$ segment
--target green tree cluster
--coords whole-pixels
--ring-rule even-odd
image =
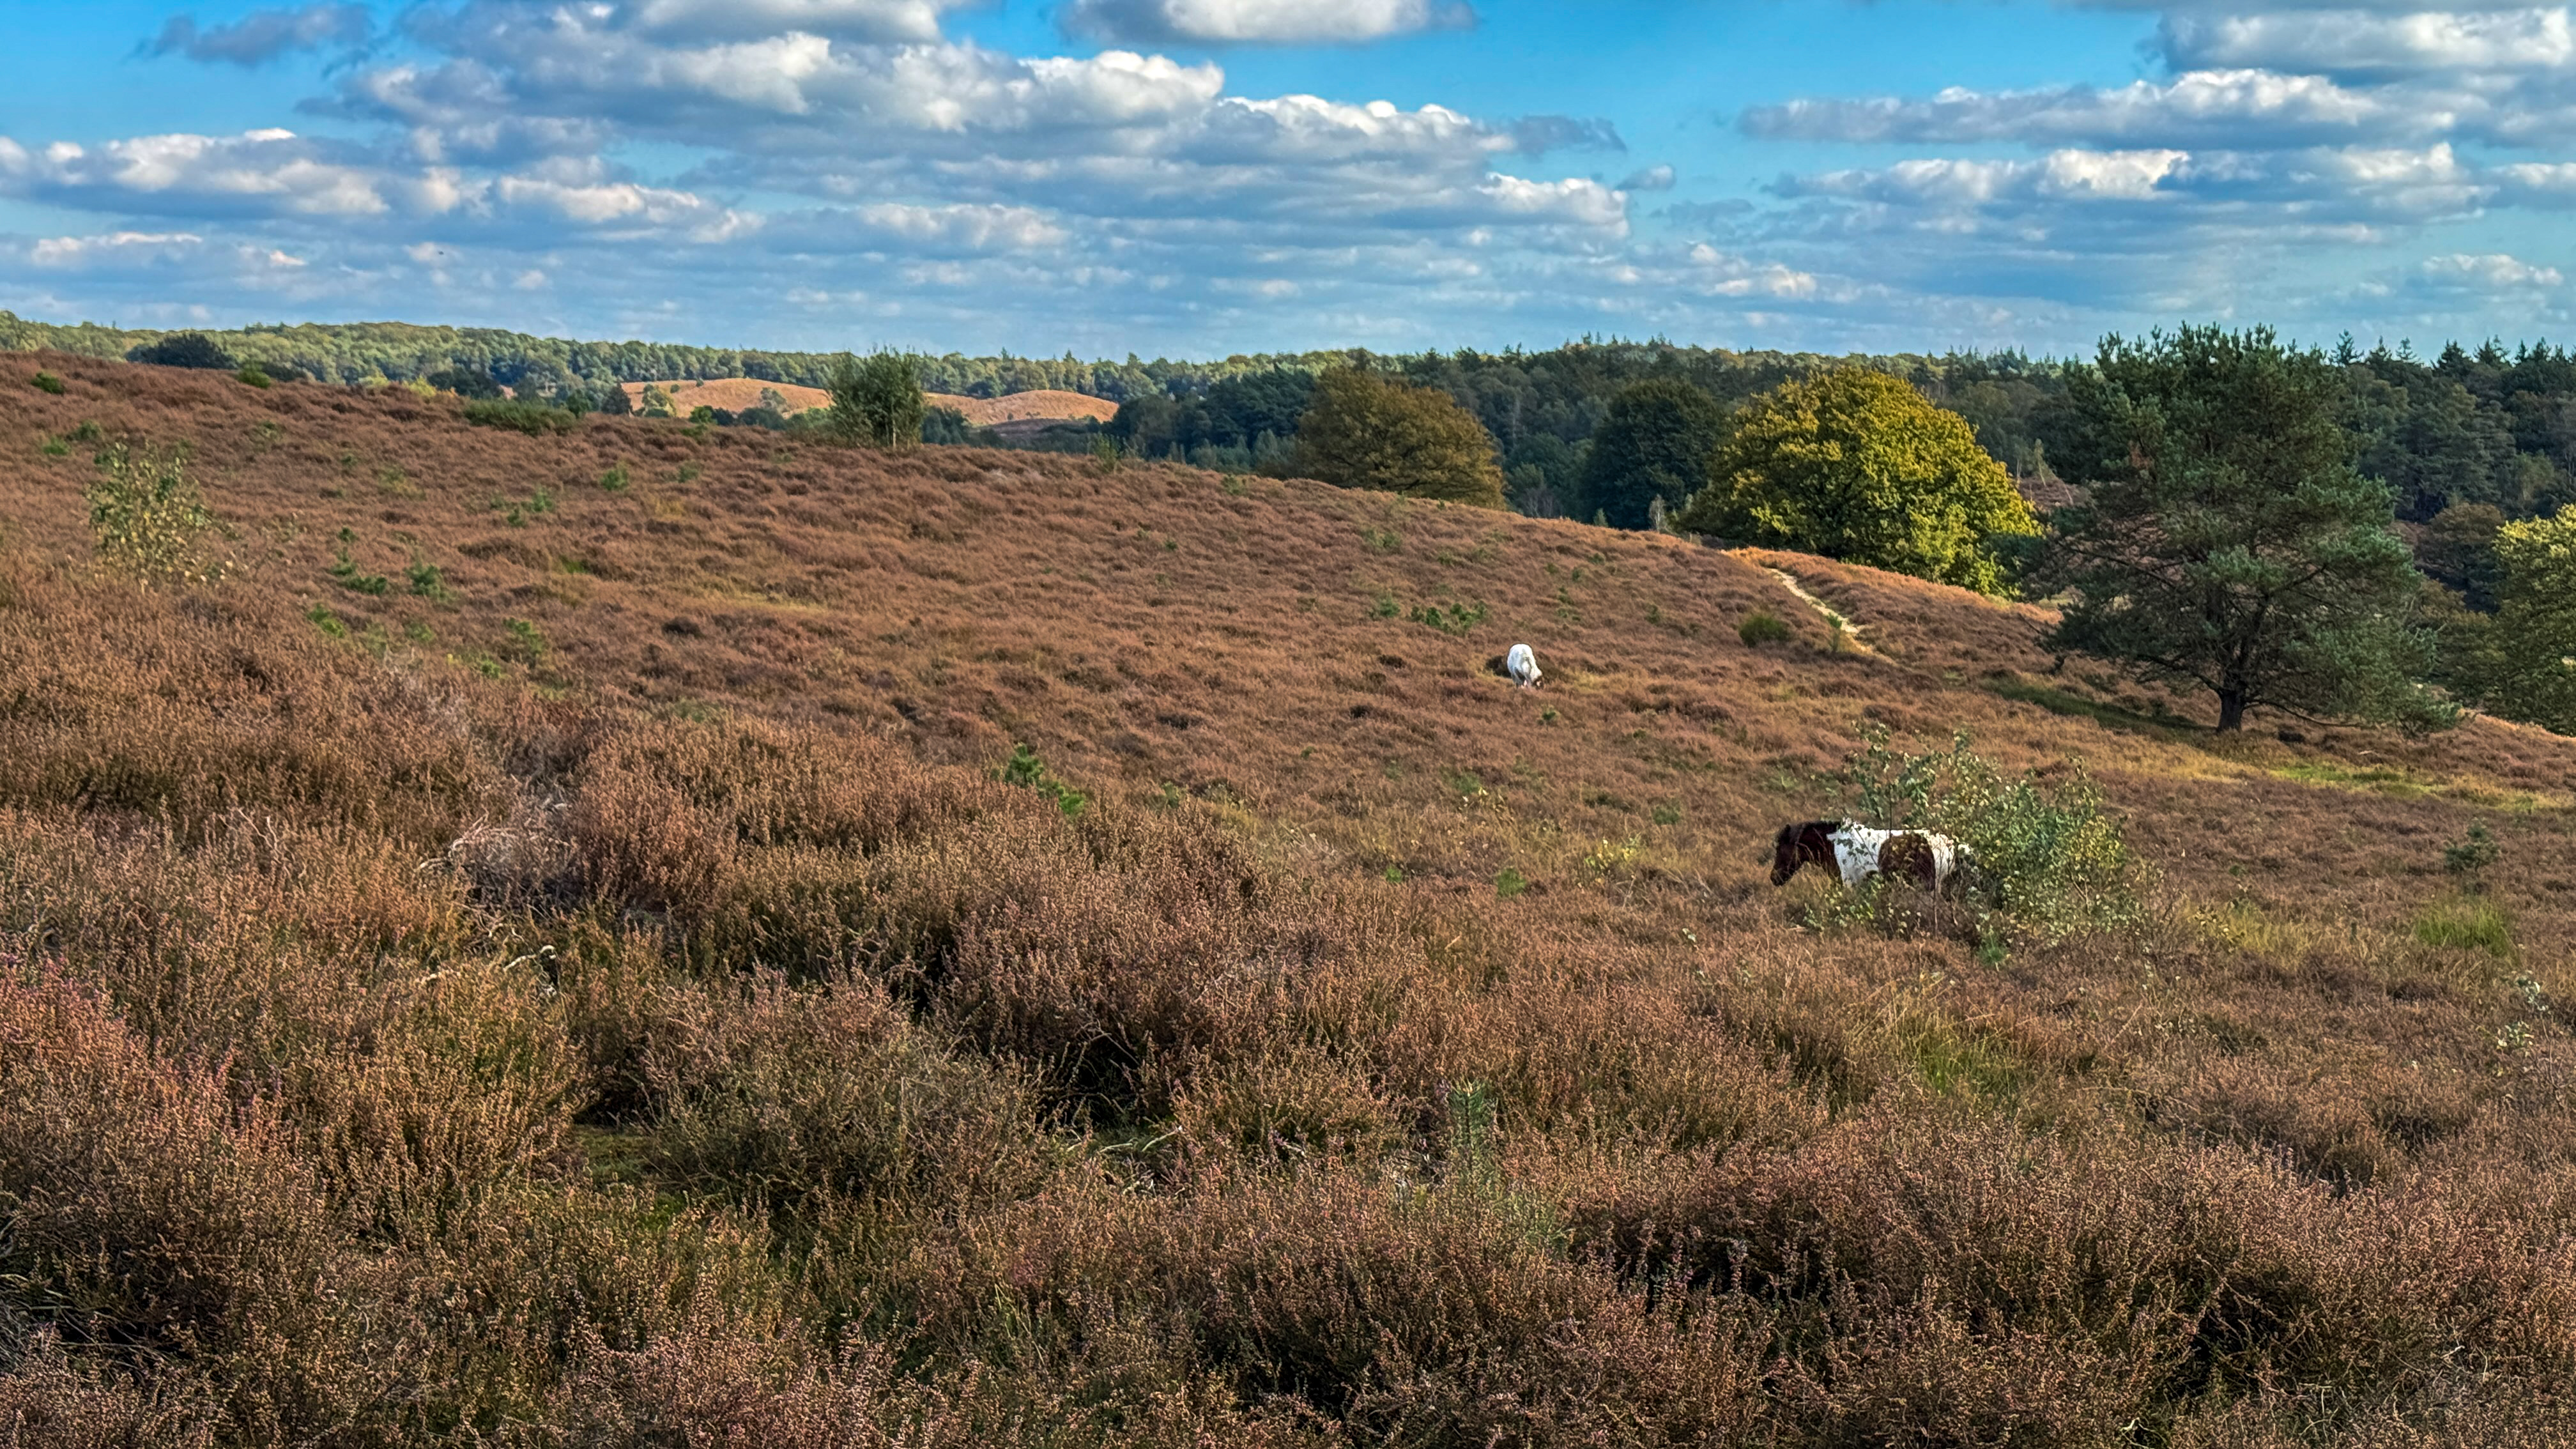
[[[1106,430],[1126,457],[1168,458],[1226,471],[1279,471],[1288,465],[1291,440],[1311,399],[1315,379],[1311,373],[1281,367],[1218,379],[1199,395],[1144,392],[1127,398]]]
[[[1856,364],[1906,379],[1935,404],[1964,416],[1981,446],[2020,480],[2048,483],[2076,424],[2068,391],[2069,364],[2010,351],[1861,357],[1683,347],[1668,342],[1586,338],[1549,351],[1459,352],[1377,357],[1359,350],[1243,355],[1211,360],[970,357],[953,353],[917,360],[926,391],[984,397],[1051,387],[1123,402],[1161,398],[1173,406],[1161,422],[1139,417],[1145,448],[1121,436],[1131,455],[1192,458],[1223,469],[1285,464],[1304,402],[1293,395],[1320,373],[1345,366],[1382,371],[1449,392],[1495,438],[1513,503],[1534,514],[1628,514],[1580,497],[1591,449],[1619,394],[1643,381],[1683,381],[1729,408],[1780,385]],[[2346,424],[2362,437],[2361,472],[2391,482],[2401,520],[2425,523],[2455,504],[2490,504],[2513,518],[2543,515],[2576,498],[2576,353],[2535,342],[2509,351],[2493,341],[2470,348],[2453,343],[2427,362],[2406,345],[2339,349],[2333,359],[2349,393]],[[278,379],[302,374],[340,385],[416,380],[447,367],[476,368],[525,398],[564,400],[577,387],[600,401],[615,383],[742,377],[827,387],[837,354],[539,338],[501,330],[365,323],[267,325],[203,335],[230,357]],[[34,322],[0,311],[0,346],[119,358],[184,333]]]
[[[1469,412],[1442,390],[1414,386],[1376,372],[1347,368],[1319,376],[1300,424],[1295,466],[1299,473],[1342,487],[1383,491],[1494,508],[1503,507],[1502,477],[1491,438]]]
[[[843,442],[900,451],[920,445],[923,435],[925,406],[917,359],[907,354],[879,350],[862,359],[844,355],[830,377],[828,426],[832,435]]]
[[[1964,419],[1935,406],[1903,379],[1864,368],[1847,368],[1775,388],[1740,409],[1709,464],[1710,481],[1673,520],[1679,528],[1741,543],[1810,552],[1999,594],[2009,581],[1997,539],[2038,534],[2038,523],[2001,464],[1982,450]]]
[[[2539,725],[2562,734],[2576,734],[2576,504],[2551,517],[2503,524],[2496,532],[2493,549],[2500,570],[2499,607],[2491,620],[2474,615],[2454,621],[2455,628],[2445,640],[2454,661],[2450,682],[2473,703],[2498,715]]]

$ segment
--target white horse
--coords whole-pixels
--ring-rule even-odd
[[[1537,663],[1534,652],[1526,643],[1512,645],[1507,655],[1506,662],[1507,671],[1521,690],[1533,690],[1538,687],[1542,672]]]

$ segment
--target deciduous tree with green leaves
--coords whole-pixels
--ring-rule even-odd
[[[1504,507],[1502,477],[1492,439],[1477,420],[1444,390],[1414,386],[1371,372],[1343,368],[1317,378],[1312,399],[1299,424],[1295,467],[1298,472],[1341,487],[1377,490],[1493,508]]]
[[[2475,626],[2458,644],[2474,658],[2468,673],[2475,682],[2471,692],[2478,705],[2505,717],[2539,725],[2563,734],[2576,734],[2576,506],[2568,506],[2550,518],[2505,524],[2495,533],[2494,548],[2503,573],[2500,606],[2493,619],[2460,621]]]
[[[831,434],[847,442],[889,450],[905,450],[920,445],[926,408],[918,360],[907,353],[877,351],[860,360],[845,354],[835,365],[829,380]]]
[[[1997,594],[2008,588],[2007,570],[1995,547],[1997,539],[2037,534],[2039,523],[2000,463],[1981,449],[1964,418],[1935,406],[1903,379],[1856,366],[1785,384],[1746,402],[1710,461],[1710,481],[1673,520],[1678,528],[1743,543],[1814,553]]]
[[[1653,378],[1630,385],[1612,398],[1586,458],[1571,510],[1580,518],[1600,513],[1611,526],[1633,529],[1647,528],[1655,499],[1677,509],[1708,483],[1709,460],[1727,431],[1725,410],[1708,391],[1678,378]]]
[[[2418,683],[2431,662],[2431,638],[2418,613],[2424,585],[2394,527],[2391,490],[2355,469],[2356,437],[2344,427],[2345,380],[2322,353],[2285,348],[2270,330],[2188,326],[2135,341],[2106,337],[2095,361],[2069,378],[2076,443],[2064,470],[2090,496],[2053,516],[2056,535],[2035,577],[2074,596],[2048,645],[2116,662],[2146,680],[2199,686],[2217,696],[2220,731],[2241,730],[2249,711],[2263,706],[2302,716],[2436,728],[2456,716],[2448,701]]]

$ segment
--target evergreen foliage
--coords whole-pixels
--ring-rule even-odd
[[[1638,530],[1650,526],[1651,505],[1659,499],[1667,508],[1678,508],[1707,484],[1709,461],[1727,431],[1725,412],[1712,395],[1697,385],[1677,378],[1651,378],[1628,386],[1611,400],[1606,417],[1593,435],[1572,505],[1578,514],[1600,513],[1613,526]]]
[[[435,389],[452,392],[468,400],[493,400],[503,397],[502,385],[488,373],[478,368],[452,367],[430,373],[422,380]]]
[[[2497,551],[2498,536],[2508,519],[2502,509],[2491,503],[2462,503],[2447,508],[2426,527],[2415,548],[2420,566],[2428,576],[2460,594],[2468,609],[2493,614],[2501,600],[2503,566]]]
[[[1810,381],[1790,382],[1746,404],[1711,460],[1709,483],[1674,520],[1680,529],[1744,543],[1809,552],[1995,593],[2005,590],[2007,574],[1992,544],[1998,537],[2035,535],[2038,523],[1999,463],[1979,448],[1966,421],[1933,405],[1903,379],[1867,369],[1849,367]]]
[[[2240,730],[2249,709],[2268,706],[2299,714],[2435,727],[2450,718],[2449,706],[2416,683],[2431,664],[2430,638],[2417,614],[2421,579],[2393,526],[2391,489],[2354,468],[2354,437],[2341,425],[2346,399],[2341,374],[2321,353],[2284,348],[2267,328],[2236,332],[2200,325],[2135,341],[2106,338],[2096,363],[2070,379],[2078,446],[2065,457],[2070,477],[2091,487],[2089,499],[2054,516],[2057,537],[2042,566],[2047,583],[2074,592],[2050,647],[2116,661],[2146,679],[2199,686],[2218,697],[2221,731]]]
[[[537,436],[569,432],[579,427],[579,414],[571,410],[515,399],[478,399],[468,400],[464,408],[465,420],[475,425],[502,428]]]
[[[1309,408],[1300,421],[1295,467],[1299,472],[1335,485],[1498,508],[1503,505],[1502,480],[1492,440],[1472,414],[1444,392],[1357,369],[1343,369],[1317,378]]]
[[[167,335],[151,342],[138,345],[126,354],[128,361],[145,364],[220,371],[235,371],[240,365],[233,356],[211,338],[202,333],[187,332]]]

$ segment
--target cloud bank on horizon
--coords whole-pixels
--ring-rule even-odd
[[[2271,322],[2302,336],[2530,337],[2567,328],[2567,213],[2576,210],[2576,22],[2567,6],[2007,2],[1983,37],[1937,0],[1764,9],[1701,0],[1606,0],[1597,9],[1457,0],[1063,0],[1037,11],[967,0],[439,0],[186,10],[133,24],[134,6],[70,7],[36,43],[59,95],[152,93],[158,113],[207,116],[199,127],[52,129],[83,106],[35,103],[0,111],[0,306],[50,318],[231,325],[248,319],[388,317],[783,347],[867,345],[1193,355],[1317,346],[1545,345],[1581,333],[1822,349],[2017,345],[2056,352],[2177,317]]]

